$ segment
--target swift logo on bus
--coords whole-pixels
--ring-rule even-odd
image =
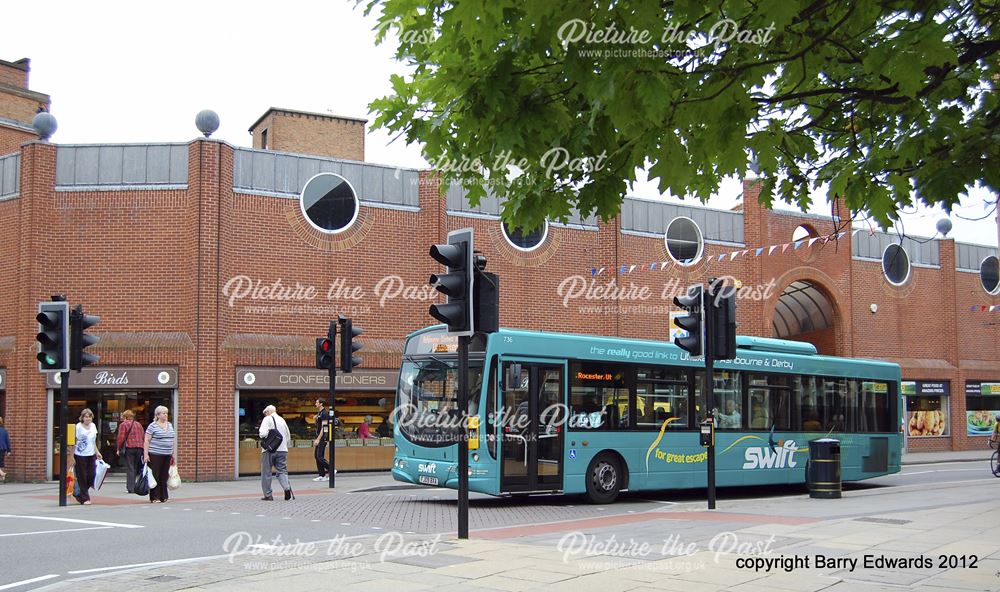
[[[427,464],[418,464],[418,472],[423,473],[436,474],[436,463],[431,463]]]
[[[795,468],[798,465],[794,459],[794,454],[797,450],[796,444],[794,440],[787,440],[777,448],[763,447],[749,447],[745,449],[745,462],[741,468],[745,469]]]

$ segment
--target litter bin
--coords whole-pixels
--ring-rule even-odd
[[[841,473],[840,466],[840,444],[839,440],[828,438],[809,441],[809,460],[807,466],[807,482],[810,498],[833,499],[839,499],[842,495]]]

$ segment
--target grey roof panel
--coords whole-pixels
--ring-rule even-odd
[[[122,174],[124,154],[123,147],[119,146],[104,146],[99,149],[98,183],[104,185],[120,185],[123,181],[123,174]]]
[[[165,184],[170,182],[170,146],[160,145],[158,146],[149,146],[147,150],[147,181],[156,184]]]
[[[371,166],[365,166],[362,171],[362,176],[365,189],[365,193],[357,197],[379,202],[385,202],[385,197],[383,189],[383,176],[381,167]]]
[[[99,147],[93,146],[85,146],[77,149],[72,185],[96,185],[98,181],[99,153]]]

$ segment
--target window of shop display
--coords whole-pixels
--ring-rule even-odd
[[[251,392],[243,391],[240,395],[238,414],[239,470],[240,474],[251,474],[260,470],[259,427],[263,417],[263,409],[269,405],[275,405],[278,414],[286,420],[290,434],[288,466],[292,473],[313,472],[317,470],[313,454],[314,441],[317,435],[317,409],[314,403],[318,398],[328,402],[328,394],[324,392],[277,392],[273,391]],[[388,469],[391,464],[391,454],[386,458],[380,447],[391,449],[393,442],[390,428],[386,437],[378,437],[381,424],[388,421],[392,411],[392,400],[388,393],[374,392],[353,392],[343,393],[337,392],[335,446],[339,449],[360,449],[349,453],[350,458],[338,456],[337,467],[347,469]],[[370,415],[371,421],[369,426],[372,437],[362,440],[357,429]]]
[[[901,386],[906,402],[906,434],[911,437],[950,436],[949,423],[949,411],[950,391],[948,382],[902,381]]]
[[[153,412],[156,407],[162,405],[168,408],[170,421],[178,428],[171,401],[172,397],[170,391],[124,391],[70,390],[67,424],[73,426],[79,421],[79,417],[83,409],[90,409],[94,415],[94,422],[98,428],[98,445],[104,459],[112,465],[112,471],[116,472],[125,469],[117,455],[117,431],[121,418],[121,414],[126,410],[133,411],[136,421],[144,427],[153,421]],[[61,439],[61,430],[59,424],[60,401],[57,395],[52,399],[52,414],[53,420],[52,433],[53,475],[58,477],[59,463],[59,443]]]
[[[989,436],[992,432],[996,422],[1000,416],[1000,380],[992,381],[969,381],[965,382],[966,392],[967,436]]]

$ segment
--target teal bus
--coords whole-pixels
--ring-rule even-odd
[[[828,437],[840,440],[842,481],[856,481],[900,471],[903,436],[899,365],[877,361],[823,356],[809,343],[739,336],[735,359],[714,364],[712,402],[703,393],[705,364],[671,343],[595,336],[507,329],[470,338],[468,427],[458,405],[457,337],[447,335],[445,326],[434,326],[412,333],[406,340],[396,397],[393,429],[396,447],[392,470],[394,480],[457,489],[458,438],[469,436],[469,491],[501,496],[533,494],[585,494],[593,503],[610,503],[622,492],[707,487],[707,453],[699,439],[699,423],[711,412],[716,428],[716,483],[721,486],[805,483],[809,440]]]

